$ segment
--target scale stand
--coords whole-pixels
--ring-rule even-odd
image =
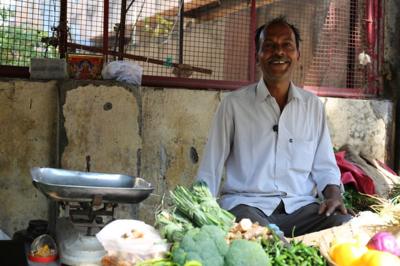
[[[92,229],[101,229],[107,224],[115,219],[114,214],[115,209],[118,205],[115,203],[105,203],[98,205],[98,204],[83,202],[66,202],[62,205],[65,213],[64,216],[69,217],[71,222],[77,227],[81,227],[86,228],[86,235],[91,236],[98,232]]]
[[[60,260],[61,263],[69,265],[78,265],[82,264],[89,265],[100,265],[101,258],[106,255],[106,252],[95,236],[96,233],[108,223],[114,220],[114,211],[118,204],[104,203],[96,206],[92,203],[84,202],[63,202],[61,205],[64,211],[65,216],[57,219],[56,224],[56,237],[59,249],[61,255]]]
[[[118,203],[124,203],[137,204],[146,199],[154,189],[152,185],[143,179],[138,177],[133,177],[125,175],[74,171],[51,168],[41,168],[35,167],[31,171],[34,186],[51,200],[58,203],[56,211],[50,210],[52,215],[62,207],[63,211],[62,215],[54,215],[54,219],[49,220],[50,225],[55,223],[55,234],[60,256],[60,263],[68,265],[100,265],[101,258],[107,253],[95,236],[98,231],[108,223],[114,219],[114,212]]]

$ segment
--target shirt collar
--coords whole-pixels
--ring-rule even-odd
[[[263,79],[264,78],[261,78],[257,85],[256,90],[256,99],[261,100],[259,101],[263,101],[267,98],[272,96],[271,95]],[[293,99],[297,99],[301,101],[304,99],[299,91],[299,88],[294,85],[292,81],[290,84],[288,95],[288,102],[292,100]]]

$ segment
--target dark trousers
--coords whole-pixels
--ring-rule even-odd
[[[287,214],[284,209],[284,205],[282,201],[270,216],[265,215],[260,209],[250,206],[242,204],[236,206],[229,211],[236,216],[236,221],[239,221],[244,218],[250,219],[253,223],[256,222],[263,226],[270,224],[276,224],[284,234],[287,237],[292,237],[318,231],[332,227],[341,225],[351,219],[351,215],[345,215],[337,213],[327,216],[324,214],[318,214],[320,204],[316,203],[309,204],[303,207],[290,214]]]

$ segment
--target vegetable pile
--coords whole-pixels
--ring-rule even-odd
[[[207,265],[224,266],[224,257],[228,251],[229,247],[225,240],[225,232],[217,226],[209,225],[202,226],[204,227],[190,229],[185,235],[181,242],[175,243],[172,249],[172,257],[174,262],[178,263],[178,265],[184,265],[186,262],[194,260],[201,261],[203,265]]]
[[[337,266],[384,266],[388,265],[393,266],[400,266],[400,259],[398,256],[400,253],[400,249],[396,239],[390,232],[378,232],[372,237],[366,245],[364,245],[357,241],[343,242],[332,246],[330,252],[330,256]]]
[[[247,219],[243,219],[238,223],[234,223],[234,224],[230,229],[226,237],[225,238],[228,243],[230,243],[235,240],[242,239],[256,241],[260,241],[263,239],[267,239],[271,237],[272,237],[272,232],[269,228],[261,226],[260,225],[256,223],[252,223],[251,220]]]
[[[400,256],[400,248],[394,235],[390,234],[392,233],[382,231],[377,233],[371,238],[367,244],[367,248],[381,251],[385,251],[391,253],[396,256]]]
[[[204,225],[215,225],[226,231],[228,231],[234,223],[235,217],[229,212],[221,208],[212,196],[206,183],[200,181],[194,183],[190,190],[182,186],[177,186],[174,191],[170,191],[170,196],[172,200],[173,206],[170,210],[164,210],[156,215],[156,225],[164,237],[171,242],[182,240],[184,234],[190,229],[194,227],[200,227]]]
[[[227,211],[221,208],[211,194],[205,182],[195,182],[190,189],[178,185],[170,194],[172,207],[160,211],[156,216],[156,226],[162,236],[173,244],[167,261],[161,261],[165,264],[142,264],[148,266],[175,266],[197,264],[204,266],[233,266],[304,265],[327,265],[326,259],[321,256],[317,248],[307,246],[299,242],[292,241],[290,247],[285,247],[277,234],[282,234],[276,226],[267,227],[261,226],[257,223],[253,223],[248,219],[244,219],[235,224],[235,217]]]
[[[351,210],[355,212],[356,213],[363,211],[375,211],[370,207],[378,203],[376,199],[366,194],[363,194],[357,191],[354,187],[354,186],[349,185],[345,185],[345,191],[343,195],[344,199],[344,203],[346,208]]]
[[[271,265],[269,261],[269,257],[264,251],[260,244],[256,242],[241,239],[237,239],[239,240],[234,240],[231,244],[229,249],[225,257],[225,266],[250,266]]]
[[[284,266],[326,266],[328,262],[317,247],[309,246],[301,242],[293,240],[288,243],[281,238],[283,234],[276,225],[261,226],[257,223],[253,223],[248,219],[243,219],[236,224],[234,215],[219,207],[215,198],[213,198],[206,184],[202,182],[196,182],[189,189],[179,185],[170,193],[171,204],[157,213],[155,225],[158,231],[138,221],[129,220],[123,221],[119,219],[119,223],[130,223],[125,228],[119,224],[102,243],[109,255],[103,257],[103,266],[109,265],[146,266]],[[395,237],[385,228],[385,232],[380,232],[362,244],[358,241],[353,241],[338,243],[331,246],[328,257],[338,266],[400,266],[400,246]],[[400,194],[392,199],[388,200],[370,196],[376,203],[369,207],[386,218],[394,227],[399,228],[400,222]],[[101,234],[97,234],[98,238],[102,239]]]
[[[322,266],[327,265],[326,259],[322,256],[320,252],[316,247],[308,246],[298,241],[290,240],[290,246],[284,246],[282,242],[274,236],[275,239],[262,239],[262,245],[266,253],[271,260],[271,265],[288,266]]]

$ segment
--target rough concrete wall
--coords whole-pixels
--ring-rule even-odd
[[[350,99],[328,98],[320,98],[324,102],[328,122],[328,126],[330,130],[332,142],[335,148],[339,148],[345,144],[350,144],[360,153],[368,155],[391,164],[393,161],[390,151],[390,147],[392,147],[393,104],[391,101],[377,100],[360,100]]]
[[[177,184],[188,185],[192,182],[197,170],[198,164],[197,157],[201,157],[206,141],[211,120],[219,102],[219,97],[220,93],[216,92],[171,89],[163,90],[147,88],[143,90],[143,141],[142,164],[142,176],[151,182],[155,185],[155,190],[149,199],[143,202],[140,209],[140,218],[151,222],[154,217],[154,208],[160,205],[165,192],[174,188]]]
[[[62,168],[83,171],[87,171],[87,164],[86,157],[90,155],[90,171],[92,172],[125,174],[133,176],[137,176],[139,163],[138,154],[142,147],[142,141],[140,135],[140,103],[133,92],[121,86],[108,85],[107,82],[103,82],[104,85],[95,85],[93,84],[84,86],[77,84],[72,84],[72,88],[64,87],[66,91],[65,96],[65,102],[62,107],[62,113],[65,119],[64,127],[67,140],[67,144],[62,155],[62,159],[61,164]],[[131,208],[127,205],[122,205],[118,210],[118,218],[129,217],[136,214],[136,208]]]
[[[62,156],[62,167],[66,169],[70,169],[86,171],[86,156],[90,156],[90,171],[97,172],[122,172],[131,175],[137,175],[137,155],[138,151],[141,147],[141,139],[139,135],[139,108],[134,95],[123,87],[113,86],[99,86],[90,85],[78,87],[67,92],[65,103],[62,108],[65,119],[64,125],[67,137],[68,143]]]
[[[35,166],[54,166],[56,155],[56,119],[57,89],[56,82],[0,81],[0,120],[1,127],[0,134],[0,228],[11,236],[13,232],[27,227],[29,219],[47,219],[47,202],[44,196],[33,187],[29,169]]]

